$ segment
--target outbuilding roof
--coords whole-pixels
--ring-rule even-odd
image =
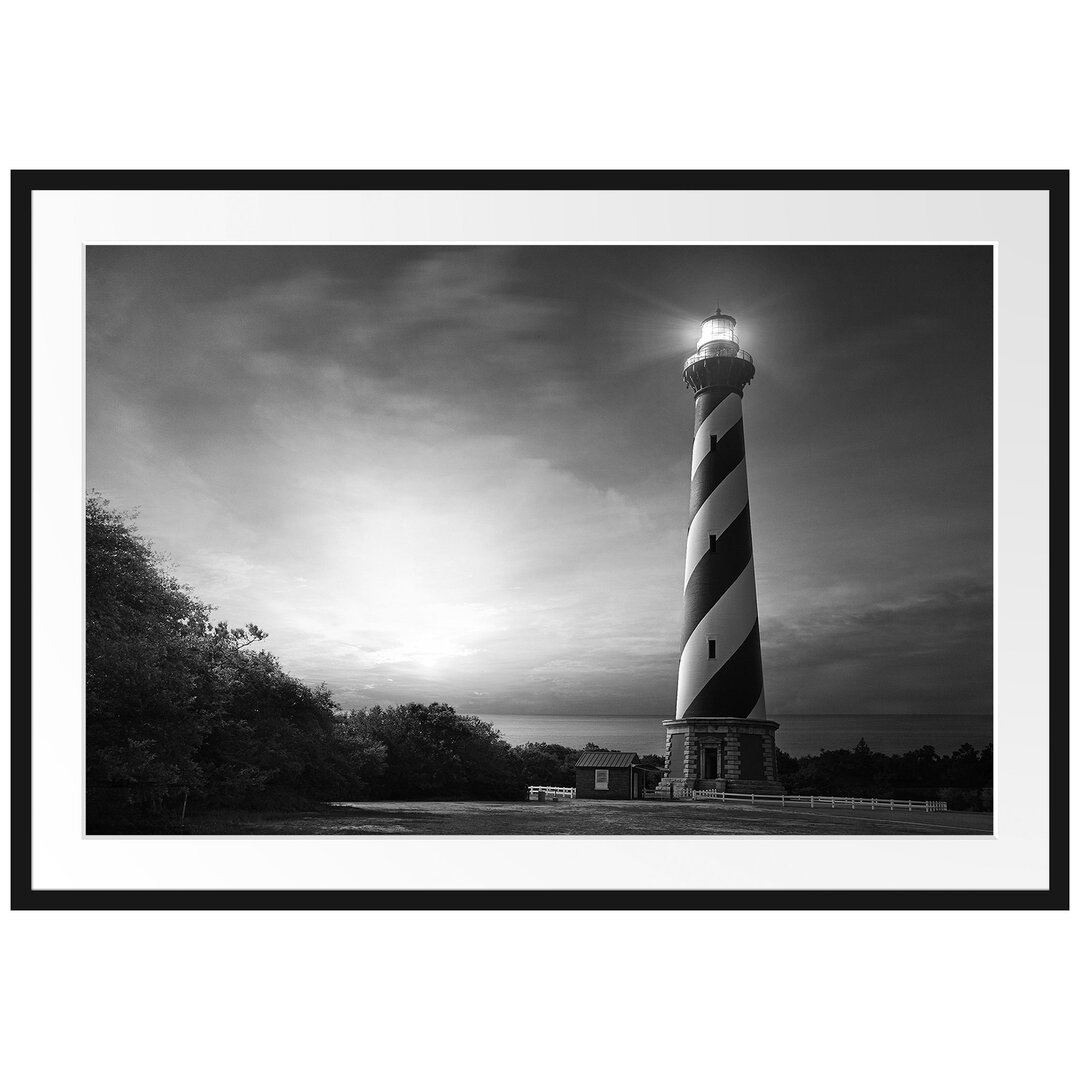
[[[575,768],[626,768],[638,762],[637,754],[633,753],[607,752],[584,752],[576,762]]]

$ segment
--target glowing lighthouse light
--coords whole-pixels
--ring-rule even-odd
[[[707,788],[741,792],[780,793],[775,761],[775,723],[766,718],[743,431],[742,396],[754,373],[753,357],[741,348],[735,332],[736,318],[718,309],[704,320],[696,350],[683,364],[684,383],[695,395],[695,423],[691,459],[690,521],[687,536],[683,605],[683,627],[675,717],[665,721],[667,778],[663,783],[678,790]]]
[[[734,332],[735,320],[732,316],[721,313],[718,309],[715,314],[703,320],[701,333],[696,348],[701,349],[704,345],[714,342],[731,342],[738,346],[738,340]]]

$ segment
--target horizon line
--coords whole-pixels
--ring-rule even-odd
[[[813,716],[847,718],[893,717],[897,716],[914,717],[918,716],[933,717],[937,716],[970,717],[992,717],[994,712],[971,712],[955,713],[937,712],[929,713],[921,712],[913,713],[903,712],[873,713],[869,712],[839,713],[800,712],[798,713],[771,713],[775,717],[798,717]],[[540,713],[515,711],[515,712],[474,713],[473,715],[505,716],[509,715],[542,717],[551,716],[594,718],[616,717],[647,719],[668,715],[654,713],[640,714],[621,712],[600,714],[579,712],[569,713]]]

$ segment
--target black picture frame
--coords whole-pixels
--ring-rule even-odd
[[[724,910],[754,908],[769,910],[857,909],[866,910],[1061,910],[1069,904],[1069,709],[1068,398],[1069,173],[1063,170],[953,171],[408,171],[143,171],[17,170],[11,176],[11,357],[11,511],[12,683],[11,706],[11,906],[23,910],[248,910],[252,909],[551,910],[630,909]],[[32,377],[31,266],[35,192],[60,190],[179,191],[466,190],[791,190],[1041,191],[1049,196],[1050,306],[1050,591],[1049,884],[1047,889],[670,891],[666,890],[245,890],[45,890],[32,887],[31,732],[37,703],[32,698],[29,627],[32,621],[30,508],[33,500],[29,405],[35,390]]]

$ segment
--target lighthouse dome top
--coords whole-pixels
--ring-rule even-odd
[[[736,320],[730,313],[724,313],[719,306],[711,315],[705,317],[702,321],[704,323],[714,319],[723,319],[729,321],[734,324]]]
[[[718,306],[715,312],[701,321],[701,336],[697,345],[699,349],[704,345],[710,342],[722,341],[739,343],[734,331],[736,323],[735,316],[722,312]]]

